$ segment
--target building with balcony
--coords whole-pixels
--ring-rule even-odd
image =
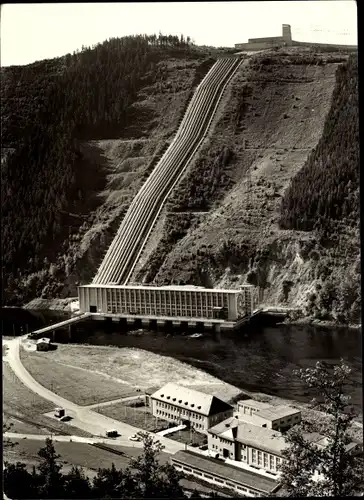
[[[207,433],[208,428],[233,415],[233,407],[215,396],[206,394],[174,383],[168,383],[150,396],[153,415],[176,424],[187,424],[198,432],[203,433]]]
[[[258,307],[258,288],[251,285],[243,285],[238,290],[218,289],[210,289],[188,285],[184,286],[166,286],[162,287],[146,286],[135,286],[88,284],[78,288],[80,312],[89,312],[100,315],[149,320],[172,321],[178,323],[187,322],[194,326],[198,323],[205,325],[221,325],[231,328],[243,318],[249,318]]]

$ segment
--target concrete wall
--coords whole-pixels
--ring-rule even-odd
[[[283,41],[277,41],[279,42],[269,43],[265,42],[257,43],[249,43],[235,44],[235,48],[241,50],[252,51],[268,49],[276,47],[280,47],[288,45]]]
[[[208,417],[208,428],[210,428],[216,425],[224,420],[233,416],[234,409],[232,408],[233,409],[213,415],[212,415]]]

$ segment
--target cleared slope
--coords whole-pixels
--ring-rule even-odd
[[[177,244],[169,254],[155,276],[154,282],[158,284],[171,282],[236,287],[247,280],[259,284],[265,292],[262,298],[270,304],[278,304],[285,300],[283,283],[287,280],[296,282],[294,291],[286,304],[303,305],[312,281],[311,269],[301,255],[307,242],[312,236],[308,233],[280,230],[277,225],[281,197],[293,176],[297,173],[320,138],[330,105],[338,59],[316,64],[326,58],[321,55],[306,60],[305,53],[276,54],[272,64],[262,64],[262,55],[252,56],[250,72],[244,68],[234,81],[230,97],[210,143],[176,190],[170,208],[174,210],[197,210],[198,204],[190,201],[204,198],[204,205],[210,208]],[[233,153],[233,158],[225,165],[220,161],[220,174],[228,178],[224,186],[218,186],[213,193],[210,188],[214,180],[210,162],[204,163],[203,158],[211,147],[217,148],[228,147]]]

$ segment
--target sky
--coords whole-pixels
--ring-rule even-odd
[[[204,45],[233,47],[235,43],[247,42],[248,38],[255,38],[269,36],[281,36],[281,24],[291,24],[293,40],[345,44],[357,44],[357,12],[355,0],[278,1],[248,2],[242,1],[232,2],[226,1],[220,2],[155,2],[151,3],[135,2],[99,3],[1,4],[1,66],[28,64],[38,60],[61,56],[79,49],[84,45],[91,46],[109,38],[142,33],[159,33],[190,36],[198,45]]]

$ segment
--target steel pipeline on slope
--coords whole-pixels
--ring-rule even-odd
[[[143,212],[138,214],[139,216],[137,219],[132,217],[127,217],[120,229],[124,229],[122,241],[121,242],[120,237],[115,239],[114,244],[114,256],[110,255],[111,259],[109,259],[107,265],[116,265],[116,269],[114,269],[114,274],[111,276],[109,272],[109,279],[106,281],[114,281],[117,279],[115,275],[120,272],[120,264],[122,264],[125,253],[130,254],[130,247],[130,243],[135,243],[135,240],[140,240],[140,235],[135,233],[135,223],[139,224],[143,224],[143,227],[145,227],[145,216],[147,216],[146,209],[151,208],[145,206],[145,199],[140,203],[140,207]],[[167,181],[165,172],[166,168],[171,167],[171,163],[174,163],[176,157],[171,158],[166,157],[169,159],[168,163],[164,165],[164,169],[159,169],[154,172],[158,175],[152,177],[151,180],[155,182],[148,183],[145,187],[148,188],[149,196],[154,195],[155,199],[156,187],[155,183],[159,183]],[[196,132],[196,127],[192,127],[185,129],[188,133],[187,138],[185,133],[183,134],[184,131],[182,126],[182,135],[184,135],[184,139],[191,141],[191,137],[193,137]],[[117,248],[124,243],[123,241],[129,242],[129,245],[124,245],[124,255],[118,254]],[[180,153],[181,149],[183,151],[186,146],[186,142],[182,141],[178,148],[175,148],[175,153]],[[134,241],[127,240],[131,232],[134,232]],[[125,227],[125,222],[130,222],[126,229]],[[194,124],[191,118],[192,125],[198,125],[198,122]],[[229,61],[224,61],[226,66]],[[220,77],[219,73],[217,76]],[[185,124],[187,121],[185,119]],[[159,187],[157,185],[157,190]],[[134,225],[132,224],[134,221]],[[117,265],[119,262],[119,266]],[[116,246],[116,253],[115,251]]]
[[[166,167],[169,168],[171,167],[171,163],[174,163],[176,159],[175,157],[176,153],[179,154],[186,146],[186,141],[191,141],[191,137],[196,133],[196,127],[199,123],[195,120],[193,124],[194,114],[190,113],[188,117],[190,122],[192,122],[192,126],[188,127],[188,122],[187,118],[182,124],[181,133],[183,141],[180,141],[180,144],[177,143],[178,148],[175,148],[174,155],[167,156],[168,161],[164,166],[162,161],[162,168],[156,169],[150,179],[151,182],[147,183],[145,186],[149,192],[147,194],[155,197],[156,190],[160,187],[155,184],[162,181],[165,182],[166,180]],[[128,242],[129,237],[130,233],[135,232],[135,227],[129,222],[139,223],[143,223],[146,221],[141,220],[144,215],[145,210],[145,199],[140,202],[141,209],[144,209],[143,213],[140,213],[140,209],[138,219],[133,218],[133,213],[129,213],[130,217],[126,217],[123,224],[121,225],[119,233],[123,233],[123,237],[122,240]],[[113,248],[111,249],[114,253],[114,255],[109,255],[109,259],[105,259],[104,263],[106,264],[106,271],[110,270],[110,265],[115,267],[115,259],[117,259],[116,266],[117,262],[122,263],[124,255],[122,255],[118,252],[118,248],[123,244],[123,241],[120,241],[120,237],[118,234],[119,238],[115,238]],[[109,273],[109,279],[106,281],[114,281],[118,278],[114,274],[119,272],[118,265],[113,275]],[[124,250],[123,254],[130,252],[130,245],[124,245]],[[140,195],[144,192],[142,191],[137,197],[135,201],[139,201]],[[125,222],[129,223],[125,229]],[[229,61],[224,61],[226,66]],[[135,235],[138,239],[139,235]],[[218,73],[217,77],[221,76]],[[202,101],[200,99],[199,103]]]
[[[201,136],[204,124],[200,125],[199,129],[196,130],[197,125],[193,124],[194,128],[190,129],[190,137],[187,137],[189,148],[186,142],[182,143],[177,150],[179,156],[176,159],[176,154],[169,160],[167,165],[168,169],[160,170],[158,178],[154,178],[154,182],[149,188],[149,196],[145,197],[141,204],[141,208],[139,213],[133,221],[134,227],[133,239],[131,241],[126,239],[124,246],[124,253],[119,255],[114,270],[114,274],[111,278],[113,281],[119,278],[119,283],[127,271],[128,264],[133,260],[135,253],[140,245],[143,241],[143,237],[149,228],[147,223],[153,223],[154,219],[162,198],[164,194],[176,177],[184,164],[189,153]],[[138,233],[138,227],[141,222],[142,232]],[[178,170],[174,167],[178,164]]]
[[[218,60],[198,87],[188,107],[184,117],[173,141],[131,204],[107,252],[92,283],[106,284],[111,282],[120,284],[125,278],[131,266],[136,265],[132,261],[143,243],[143,238],[150,230],[155,221],[159,206],[166,192],[170,191],[186,165],[186,161],[204,136],[210,124],[212,111],[219,100],[222,92],[241,60],[231,58]]]
[[[185,147],[185,142],[192,133],[191,125],[195,119],[197,114],[201,108],[202,99],[204,98],[203,91],[207,84],[215,75],[213,70],[222,66],[221,61],[218,61],[206,77],[193,97],[174,140],[150,176],[133,201],[101,265],[99,272],[95,277],[94,282],[100,282],[111,281],[114,279],[108,277],[110,274],[110,266],[114,265],[115,258],[122,259],[123,256],[120,254],[121,236],[124,241],[128,239],[134,228],[130,221],[132,221],[135,214],[138,210],[142,201],[143,197],[148,196],[155,188],[155,182],[158,178],[163,175],[165,168],[168,168],[175,159],[175,155],[179,153],[180,149]]]

